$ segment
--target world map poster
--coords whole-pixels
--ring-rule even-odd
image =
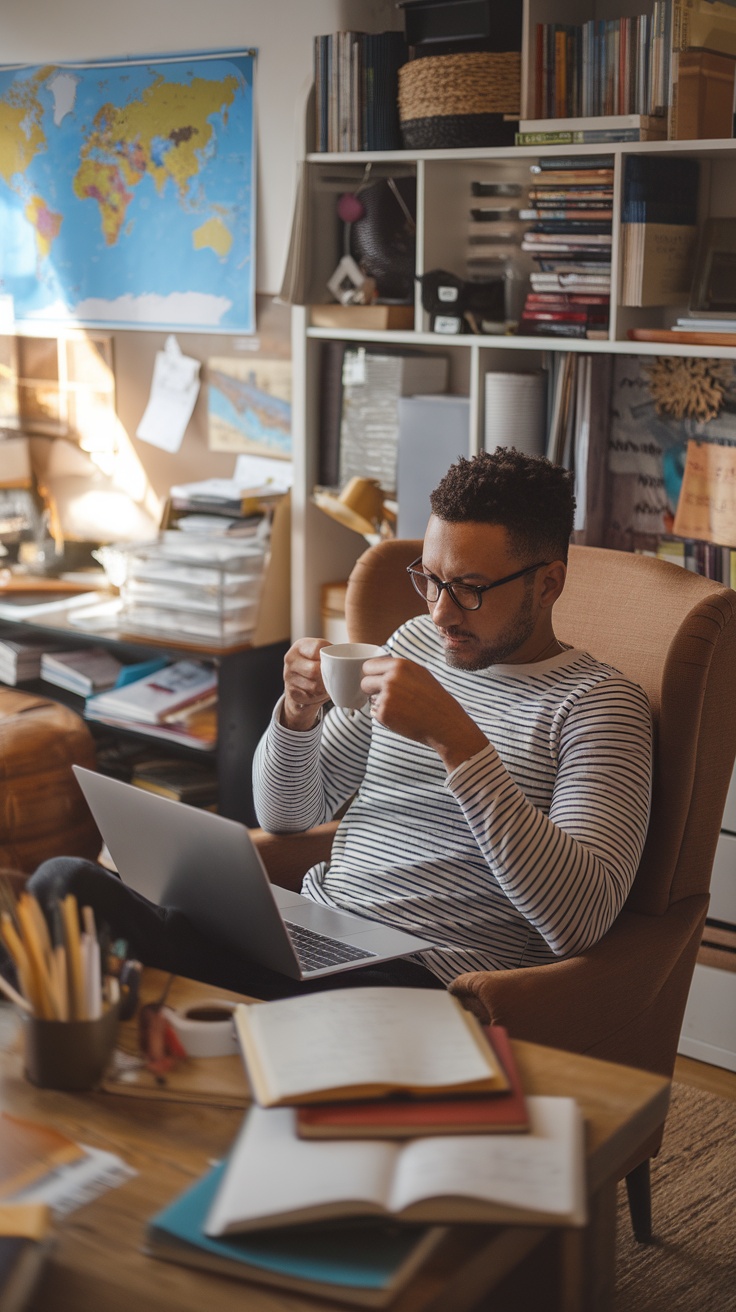
[[[0,293],[12,296],[16,322],[49,326],[80,326],[251,333],[255,330],[255,255],[253,51],[244,51],[53,66],[0,68]]]

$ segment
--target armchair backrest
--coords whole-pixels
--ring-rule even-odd
[[[653,711],[656,747],[651,817],[644,854],[627,904],[631,909],[650,914],[662,914],[673,901],[708,891],[711,869],[736,750],[736,592],[669,563],[653,558],[596,548],[572,546],[565,589],[555,608],[556,636],[620,670],[645,689]],[[356,563],[350,578],[345,609],[350,640],[383,643],[399,625],[426,608],[412,587],[404,569],[421,551],[421,540],[389,540],[369,549]]]

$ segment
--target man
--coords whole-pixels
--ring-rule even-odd
[[[604,935],[621,909],[638,865],[648,822],[652,724],[644,692],[590,655],[564,647],[553,634],[552,609],[563,588],[574,507],[570,474],[546,461],[499,449],[453,465],[436,490],[421,558],[410,569],[411,583],[427,601],[427,613],[403,626],[388,640],[386,655],[366,662],[362,687],[372,700],[364,713],[324,708],[328,700],[319,669],[320,639],[299,639],[285,658],[285,690],[255,757],[254,784],[258,820],[270,831],[296,831],[324,821],[353,799],[337,831],[330,862],[307,871],[301,891],[316,900],[414,931],[435,945],[415,959],[400,960],[303,983],[287,979],[213,945],[182,914],[155,907],[91,863],[63,857],[41,866],[29,885],[43,904],[71,890],[131,943],[131,951],[146,963],[266,998],[309,990],[378,983],[441,987],[464,971],[535,964],[582,950]]]
[[[372,698],[369,713],[329,710],[319,667],[320,640],[300,639],[286,655],[284,695],[258,751],[254,773],[258,819],[269,831],[301,830],[325,821],[355,795],[337,831],[330,862],[308,871],[301,891],[316,899],[419,933],[437,946],[421,954],[421,965],[446,984],[465,971],[539,964],[589,948],[609,929],[625,901],[640,858],[648,820],[651,771],[651,719],[646,695],[615,670],[556,640],[552,609],[563,588],[574,507],[570,474],[546,461],[503,449],[454,464],[435,491],[421,558],[410,568],[411,581],[427,602],[427,614],[408,622],[386,643],[387,655],[365,662],[362,688]]]

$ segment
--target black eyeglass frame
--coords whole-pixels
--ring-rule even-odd
[[[446,590],[454,604],[460,609],[471,612],[481,608],[483,594],[550,564],[552,562],[544,561],[525,567],[487,585],[475,585],[468,583],[458,584],[458,581],[443,581],[417,567],[421,562],[421,555],[406,568],[416,591],[428,605],[435,605],[439,601],[442,591]],[[475,593],[477,605],[467,606],[457,598],[454,589],[457,585]],[[431,601],[416,580],[418,575],[434,583],[438,591],[437,596]]]

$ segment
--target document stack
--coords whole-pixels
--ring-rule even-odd
[[[174,529],[163,531],[155,541],[125,548],[125,576],[121,586],[123,605],[120,624],[134,632],[170,635],[196,642],[226,646],[248,639],[256,624],[269,542],[262,536],[244,539],[202,534],[190,535]]]

